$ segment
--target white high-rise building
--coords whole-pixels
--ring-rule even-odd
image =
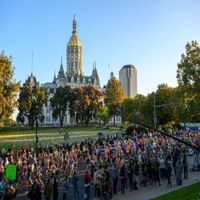
[[[137,94],[137,71],[135,67],[133,66],[135,65],[124,65],[119,72],[119,79],[122,84],[123,87],[125,92],[128,97],[135,97]]]

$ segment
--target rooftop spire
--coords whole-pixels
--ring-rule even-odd
[[[76,16],[74,14],[73,25],[73,32],[71,33],[76,33],[77,25]]]

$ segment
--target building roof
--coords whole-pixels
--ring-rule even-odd
[[[121,69],[121,70],[124,69],[128,69],[132,68],[136,70],[135,66],[130,64],[128,65],[124,65]]]
[[[70,38],[68,43],[68,47],[73,46],[77,46],[81,47],[81,43],[79,38],[77,34],[77,30],[75,29],[77,29],[77,25],[76,16],[74,15],[73,23],[73,27],[72,36]]]
[[[68,47],[72,46],[76,46],[81,47],[81,43],[79,38],[77,34],[75,33],[73,33],[69,40],[68,45]]]

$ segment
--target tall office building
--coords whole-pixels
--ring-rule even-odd
[[[120,71],[119,72],[119,79],[122,84],[123,87],[125,92],[128,97],[135,97],[137,94],[137,71],[135,67],[133,66],[135,65],[124,65]]]

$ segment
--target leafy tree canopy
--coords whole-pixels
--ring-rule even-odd
[[[29,123],[29,125],[33,130],[34,124],[38,119],[41,122],[43,122],[44,118],[43,111],[43,105],[46,104],[48,96],[47,94],[47,90],[45,88],[41,87],[37,84],[36,85],[32,85],[29,83],[24,83],[20,90],[19,100],[18,98],[19,105],[18,108],[19,112],[17,118],[18,121],[24,123],[25,120],[27,119]]]
[[[186,84],[191,84],[200,89],[200,48],[197,42],[198,41],[191,41],[190,43],[188,42],[185,47],[186,51],[185,53],[181,55],[181,60],[178,64],[177,75],[177,79],[179,84],[183,84],[188,85]]]
[[[1,53],[0,54],[0,127],[2,127],[6,125],[11,120],[11,116],[17,106],[17,93],[19,90],[20,85],[19,82],[17,84],[13,78],[14,72],[14,70],[12,66],[12,62],[11,57],[7,57],[3,52]]]
[[[106,89],[105,96],[105,104],[108,106],[109,110],[109,116],[114,116],[114,127],[115,125],[115,116],[119,114],[120,114],[122,102],[123,102],[126,96],[123,88],[119,80],[118,80],[113,76],[108,82]]]
[[[71,98],[72,92],[71,88],[68,86],[64,87],[60,87],[56,89],[56,93],[54,95],[50,100],[51,105],[53,109],[53,113],[52,114],[54,119],[60,118],[59,119],[60,123],[60,127],[64,126],[63,125],[63,121],[66,114],[66,112],[69,107],[70,102]]]

